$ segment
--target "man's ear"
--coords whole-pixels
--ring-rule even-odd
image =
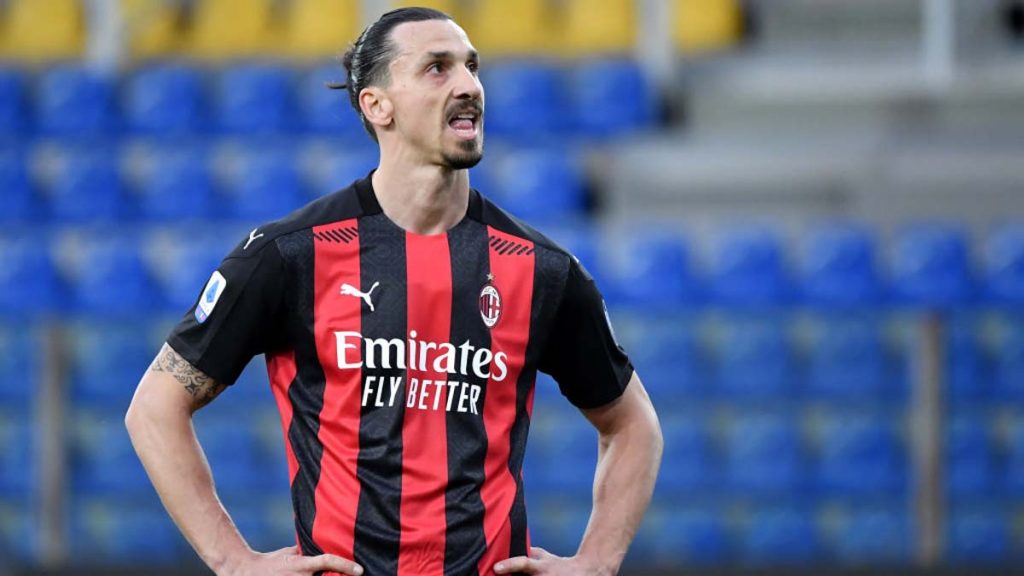
[[[363,89],[359,95],[359,103],[364,117],[374,126],[383,127],[389,126],[393,120],[393,104],[381,88],[371,86]]]

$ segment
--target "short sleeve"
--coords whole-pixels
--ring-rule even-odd
[[[621,396],[633,373],[633,367],[627,355],[615,338],[603,299],[593,279],[575,258],[571,257],[566,285],[556,312],[553,325],[541,354],[539,368],[553,377],[558,383],[563,394],[578,408],[593,408],[605,405]]]
[[[237,250],[222,261],[200,293],[197,301],[168,337],[167,343],[186,360],[195,367],[222,384],[229,385],[234,383],[250,360],[257,355],[275,349],[286,332],[283,320],[283,298],[285,277],[282,258],[275,242],[268,241],[250,254]]]

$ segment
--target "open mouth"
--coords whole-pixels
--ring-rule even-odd
[[[471,139],[476,137],[478,130],[478,123],[481,115],[475,111],[464,111],[452,115],[449,119],[448,124],[458,137],[466,139]]]

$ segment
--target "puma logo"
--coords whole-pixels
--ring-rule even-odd
[[[370,290],[365,293],[347,283],[343,283],[340,289],[340,294],[354,296],[358,297],[364,300],[369,307],[372,313],[374,310],[374,305],[371,299],[371,294],[374,289],[378,287],[379,282],[374,282]]]

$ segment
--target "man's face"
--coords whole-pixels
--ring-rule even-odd
[[[447,19],[402,23],[391,32],[397,53],[390,65],[391,81],[384,90],[394,107],[393,114],[395,132],[403,146],[414,154],[423,154],[425,161],[456,169],[470,168],[481,160],[483,149],[483,89],[478,77],[478,56],[465,33],[457,24]]]

